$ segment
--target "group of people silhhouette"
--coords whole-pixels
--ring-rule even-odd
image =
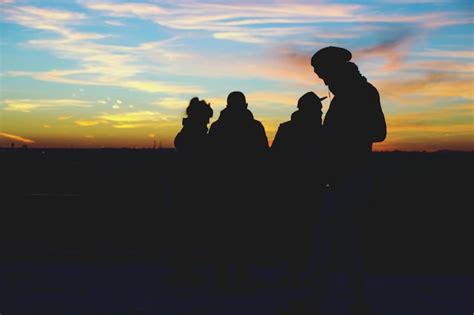
[[[370,162],[373,143],[383,141],[386,135],[386,126],[378,92],[359,71],[357,66],[351,61],[352,54],[346,49],[331,46],[316,51],[311,60],[314,71],[324,82],[334,96],[322,122],[322,99],[312,92],[305,93],[297,102],[297,109],[291,116],[291,120],[281,123],[270,148],[263,124],[255,119],[242,92],[233,92],[228,95],[227,104],[215,122],[207,129],[213,111],[209,103],[194,97],[187,107],[182,129],[175,138],[175,146],[181,158],[178,206],[187,223],[182,226],[182,231],[187,231],[182,243],[193,256],[188,258],[197,261],[201,258],[216,265],[221,280],[234,276],[235,281],[246,281],[250,276],[248,267],[257,265],[261,260],[277,260],[285,257],[290,266],[287,285],[309,282],[314,289],[313,297],[297,302],[286,311],[291,314],[314,314],[328,287],[330,271],[335,267],[346,272],[352,300],[348,312],[352,314],[371,314],[363,292],[363,267],[358,214],[368,208],[372,188]]]

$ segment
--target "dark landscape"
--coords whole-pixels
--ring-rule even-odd
[[[288,267],[284,246],[278,253],[278,241],[294,231],[290,229],[269,229],[278,235],[273,243],[268,237],[268,256],[264,241],[258,258],[244,257],[239,260],[247,262],[249,276],[243,284],[232,278],[232,267],[229,272],[231,280],[222,287],[216,265],[212,261],[199,259],[186,244],[193,242],[201,223],[198,219],[190,229],[198,209],[178,209],[180,197],[179,184],[180,165],[174,150],[162,149],[0,149],[2,181],[1,199],[0,314],[276,314],[291,299],[308,295],[309,289],[303,284],[297,287],[291,286],[285,281]],[[474,284],[472,249],[472,185],[474,152],[441,151],[432,153],[422,152],[374,152],[375,195],[369,210],[361,214],[367,266],[367,292],[376,314],[471,314],[473,310]],[[346,295],[335,286],[335,295],[326,301],[328,308],[336,315],[344,311],[343,303],[337,302]],[[275,204],[270,202],[251,211],[284,214],[292,210]],[[209,187],[208,205],[213,204],[215,190]],[[275,177],[264,178],[269,181],[278,180],[278,169],[272,168]],[[261,187],[268,196],[272,193],[265,182]],[[218,217],[211,221],[202,224],[220,224]],[[341,282],[336,269],[334,283]],[[242,217],[252,213],[247,209],[242,211]],[[210,169],[208,173],[211,178],[217,169]],[[268,228],[261,225],[262,236]],[[225,217],[225,206],[220,212]],[[187,276],[180,277],[184,269]]]

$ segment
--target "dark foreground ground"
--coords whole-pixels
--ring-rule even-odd
[[[219,260],[225,267],[225,282],[219,265],[208,259],[201,259],[185,245],[193,241],[199,228],[189,228],[189,212],[170,213],[179,199],[185,199],[175,184],[179,171],[174,152],[163,150],[0,150],[1,173],[0,314],[276,314],[291,301],[311,296],[311,285],[303,281],[294,286],[288,283],[289,265],[284,246],[277,255],[278,244],[263,245],[258,255],[231,260]],[[364,251],[367,255],[366,278],[367,294],[376,314],[473,314],[474,280],[472,250],[472,171],[473,153],[440,152],[436,153],[393,153],[375,153],[376,191],[372,206],[363,216]],[[334,269],[331,291],[323,303],[329,314],[342,314],[347,306],[344,274]],[[239,277],[238,271],[241,262],[247,265],[245,281]],[[211,206],[215,198],[210,188],[208,199]],[[303,280],[308,270],[301,269],[300,275]],[[271,200],[271,191],[261,187]],[[279,236],[292,232],[283,229]],[[291,209],[274,209],[280,213]]]

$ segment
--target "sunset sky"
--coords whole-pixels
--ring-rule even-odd
[[[212,122],[217,118],[229,92],[239,90],[246,94],[250,109],[263,124],[271,142],[279,124],[289,119],[299,97],[310,90],[324,97],[329,91],[313,72],[309,58],[319,49],[328,45],[344,47],[353,52],[353,59],[362,72],[379,90],[388,126],[387,141],[376,145],[376,150],[430,150],[449,149],[474,150],[474,6],[472,1],[440,0],[317,1],[259,1],[255,0],[203,1],[167,1],[37,0],[0,0],[0,147],[25,144],[32,147],[151,147],[154,140],[163,146],[172,146],[190,98],[197,96],[210,102],[215,112]],[[323,113],[327,111],[329,100],[324,100]]]

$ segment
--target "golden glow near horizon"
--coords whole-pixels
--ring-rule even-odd
[[[327,95],[327,89],[314,73],[309,58],[318,49],[331,45],[349,48],[363,75],[379,89],[388,127],[388,136],[385,142],[374,145],[375,150],[474,150],[474,38],[469,3],[465,1],[426,1],[404,0],[402,6],[395,1],[381,1],[370,4],[356,1],[324,1],[315,3],[306,1],[191,1],[69,1],[0,0],[0,147],[9,147],[11,143],[35,147],[152,147],[155,141],[165,147],[171,147],[189,100],[196,95],[210,102],[214,110],[213,122],[217,119],[229,92],[236,90],[243,91],[256,118],[262,121],[271,142],[280,123],[288,120],[300,96],[311,90],[322,96]],[[324,114],[330,104],[327,99],[323,104]]]

